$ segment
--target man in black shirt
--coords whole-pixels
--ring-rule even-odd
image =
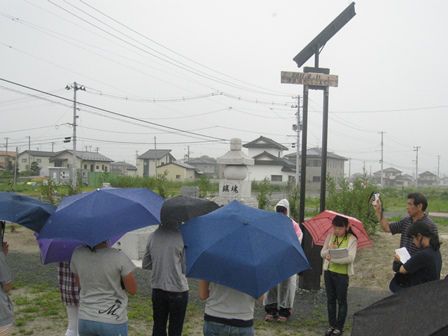
[[[395,271],[401,274],[405,275],[406,280],[401,287],[409,287],[432,281],[439,280],[442,262],[440,251],[439,249],[440,245],[438,236],[433,234],[427,224],[421,220],[417,220],[409,230],[408,234],[416,247],[420,249],[404,264],[400,263]],[[399,290],[399,287],[394,288]]]
[[[426,224],[430,229],[433,234],[438,235],[437,227],[428,216],[425,212],[428,206],[428,202],[425,196],[420,193],[410,193],[407,197],[407,211],[408,215],[399,221],[391,223],[385,218],[383,216],[382,204],[380,199],[374,204],[375,212],[383,230],[392,234],[401,234],[400,247],[406,247],[410,255],[413,256],[419,249],[415,245],[407,233],[412,224],[419,220]]]

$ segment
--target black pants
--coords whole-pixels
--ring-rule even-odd
[[[334,327],[342,331],[344,326],[347,314],[348,309],[347,300],[347,293],[348,289],[349,279],[348,275],[340,274],[328,271],[325,271],[324,274],[325,285],[327,297],[327,303],[328,317],[330,326]]]
[[[158,289],[153,289],[152,292],[153,316],[153,336],[167,336],[167,324],[169,318],[168,335],[171,336],[181,336],[182,334],[183,325],[188,301],[188,291],[182,292],[171,292]]]

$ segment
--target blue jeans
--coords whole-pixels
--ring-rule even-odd
[[[236,327],[210,321],[204,321],[203,332],[204,336],[254,336],[254,327]]]
[[[79,319],[78,326],[79,336],[128,336],[128,324],[127,322],[120,324],[115,324]]]

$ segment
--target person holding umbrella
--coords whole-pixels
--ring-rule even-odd
[[[86,246],[77,248],[73,254],[70,265],[70,269],[75,275],[76,281],[80,287],[79,324],[79,336],[128,336],[127,312],[128,294],[134,295],[137,291],[137,284],[133,272],[135,267],[131,260],[121,251],[109,247],[105,241],[91,248]]]
[[[250,336],[254,335],[253,320],[254,314],[254,310],[256,299],[248,294],[239,291],[216,283],[203,280],[199,280],[199,296],[201,300],[205,300],[204,324],[203,331],[204,336],[229,336],[233,335]],[[262,302],[264,295],[257,299]]]
[[[61,297],[61,302],[65,305],[68,319],[68,324],[65,336],[78,336],[78,321],[79,299],[79,288],[74,275],[71,271],[69,262],[60,262],[58,265],[58,285]]]
[[[397,254],[396,258],[398,262],[394,264],[395,269],[394,270],[399,274],[403,275],[403,281],[399,282],[395,281],[391,281],[391,290],[395,293],[399,291],[403,288],[409,287],[421,284],[426,282],[438,280],[440,279],[440,275],[442,263],[442,258],[439,250],[440,246],[439,237],[431,231],[430,227],[423,220],[418,220],[408,229],[408,235],[412,240],[414,245],[420,250],[404,263],[402,263],[399,256]]]
[[[5,222],[0,220],[0,247],[1,245],[0,254],[0,335],[9,336],[11,332],[13,325],[13,306],[8,294],[12,287],[12,275],[10,270],[6,261],[6,257],[8,253],[9,249],[8,243],[3,241],[5,226]]]
[[[354,274],[354,269],[353,264],[356,256],[357,246],[357,238],[353,233],[349,226],[349,221],[347,217],[337,215],[332,219],[333,231],[328,234],[321,252],[321,256],[324,260],[323,268],[324,272],[325,287],[327,296],[327,307],[329,323],[329,328],[325,334],[327,336],[337,336],[342,335],[345,322],[348,310],[347,299],[347,295],[349,280],[349,276]],[[340,250],[344,249],[347,255],[333,256],[331,251]]]
[[[265,298],[264,306],[266,314],[264,319],[269,322],[275,320],[282,322],[286,322],[289,318],[291,314],[293,306],[297,283],[297,275],[295,274],[281,283],[277,286],[269,290]],[[282,199],[276,204],[275,211],[289,217],[290,208],[288,199]],[[302,242],[303,234],[298,223],[291,219],[294,230],[300,243]]]
[[[167,325],[169,320],[168,331],[168,336],[181,336],[188,302],[188,294],[189,288],[186,276],[184,242],[180,230],[180,225],[189,219],[209,213],[219,207],[216,203],[203,199],[184,196],[177,196],[164,201],[160,212],[161,226],[149,235],[145,253],[142,263],[142,268],[152,270],[151,277],[153,316],[153,336],[167,336]]]

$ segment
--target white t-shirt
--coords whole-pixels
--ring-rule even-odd
[[[121,279],[133,271],[135,267],[131,260],[121,251],[111,248],[102,248],[92,251],[86,247],[80,247],[75,250],[72,256],[70,267],[72,272],[78,275],[80,280],[80,294],[79,319],[115,324],[125,323],[127,320],[127,309],[128,299],[126,291],[121,287]]]
[[[253,319],[254,313],[255,299],[249,295],[231,288],[211,282],[209,284],[209,296],[206,301],[205,308],[205,315],[227,319],[235,319],[248,321]]]

